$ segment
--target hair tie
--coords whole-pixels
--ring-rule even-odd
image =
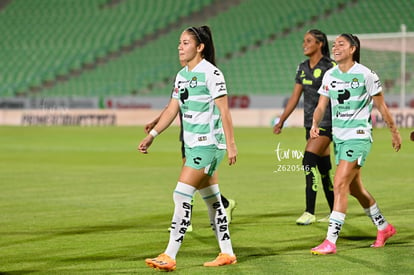
[[[358,46],[358,44],[355,39],[353,35],[351,34],[345,33],[341,35],[347,37],[350,41],[351,45],[359,47]]]
[[[196,28],[192,27],[188,28],[193,31],[197,38],[200,43],[204,43],[203,42],[201,38],[199,33]]]

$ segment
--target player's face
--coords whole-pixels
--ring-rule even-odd
[[[303,51],[305,56],[311,56],[316,53],[320,51],[321,51],[321,49],[322,43],[317,40],[312,34],[308,33],[306,33],[304,37],[302,47],[303,47]]]
[[[180,63],[185,65],[196,57],[199,53],[196,40],[195,39],[193,35],[186,31],[185,31],[181,34],[178,46],[178,52]]]
[[[342,63],[346,61],[352,60],[352,56],[355,50],[355,46],[351,46],[351,44],[346,38],[342,36],[338,36],[335,40],[332,47],[332,52],[334,59],[337,63]]]

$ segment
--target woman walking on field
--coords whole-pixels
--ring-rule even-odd
[[[295,80],[295,85],[291,96],[279,121],[273,128],[274,134],[281,134],[284,123],[296,107],[303,92],[304,95],[304,126],[306,130],[306,138],[307,142],[304,155],[302,162],[305,172],[305,198],[306,207],[304,213],[295,221],[299,225],[308,225],[316,222],[315,209],[316,198],[319,182],[317,168],[321,176],[321,180],[326,199],[331,213],[334,199],[331,175],[330,145],[332,138],[332,125],[330,109],[329,106],[320,124],[320,134],[318,138],[311,139],[309,134],[312,124],[312,116],[319,99],[319,95],[317,92],[322,82],[322,78],[326,71],[337,64],[330,58],[330,54],[328,42],[326,35],[321,30],[312,29],[305,33],[303,41],[303,52],[309,58],[298,65]],[[318,220],[324,222],[327,218]]]
[[[222,73],[215,65],[215,50],[211,32],[208,26],[197,27],[191,27],[183,31],[179,41],[178,50],[180,62],[187,65],[177,74],[172,99],[162,114],[157,124],[141,142],[138,147],[139,152],[146,153],[156,136],[168,127],[181,110],[186,159],[180,174],[173,196],[175,206],[169,240],[166,250],[157,257],[146,259],[146,264],[150,267],[166,271],[176,270],[176,256],[183,240],[191,219],[191,200],[197,190],[207,205],[211,225],[219,244],[220,252],[214,261],[204,263],[204,266],[219,266],[237,263],[231,242],[226,211],[221,202],[219,184],[209,181],[227,152],[228,162],[231,166],[236,163],[237,151],[234,137],[232,121],[228,105],[226,84]]]
[[[330,218],[326,238],[322,244],[311,249],[311,254],[336,254],[336,243],[345,220],[348,203],[348,197],[349,193],[357,199],[367,215],[377,227],[377,237],[371,247],[381,247],[385,245],[386,241],[396,233],[395,229],[385,218],[379,208],[375,199],[362,184],[361,169],[371,148],[372,138],[371,112],[373,104],[378,109],[391,132],[392,138],[392,146],[396,152],[401,149],[401,138],[397,128],[386,106],[382,92],[381,82],[375,73],[363,65],[359,64],[360,56],[360,43],[359,38],[351,34],[341,34],[336,39],[333,45],[333,52],[334,58],[338,65],[326,72],[321,87],[318,91],[321,95],[313,116],[313,122],[310,134],[312,138],[319,138],[319,125],[330,99],[332,110],[333,139],[334,143],[337,167],[334,179],[334,206]]]

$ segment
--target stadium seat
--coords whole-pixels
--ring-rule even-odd
[[[0,28],[4,42],[0,56],[2,63],[0,97],[7,97],[22,93],[31,96],[88,96],[144,94],[164,95],[179,68],[176,45],[181,31],[189,25],[181,20],[218,3],[212,0],[183,0],[179,1],[147,0],[138,1],[130,0],[121,1],[116,5],[105,7],[107,0],[73,0],[69,1],[49,0],[32,0],[28,1],[13,1],[0,12]],[[308,29],[319,28],[328,34],[337,34],[343,32],[363,33],[392,32],[398,31],[401,23],[405,23],[410,31],[414,29],[413,6],[407,1],[398,0],[398,4],[385,0],[350,1],[342,0],[322,0],[316,5],[312,1],[292,0],[288,1],[262,0],[244,0],[228,9],[222,10],[202,21],[194,21],[193,25],[208,24],[213,30],[218,64],[225,74],[227,81],[235,94],[258,94],[291,93],[296,65],[304,59],[301,48],[303,35]],[[383,79],[395,81],[399,77],[398,62],[398,53],[388,52],[381,53],[381,59],[390,60],[386,69],[377,63],[379,53],[364,49],[363,56],[366,65],[374,67]],[[30,95],[30,90],[42,83],[55,83]],[[169,30],[154,39],[146,39],[164,29]],[[408,54],[408,64],[414,64],[412,54]]]

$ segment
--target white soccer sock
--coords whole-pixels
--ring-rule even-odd
[[[326,239],[335,244],[338,238],[344,222],[346,214],[344,213],[339,212],[335,211],[332,211],[329,218],[329,224],[328,228],[327,237]]]
[[[375,226],[376,225],[378,230],[385,230],[388,225],[388,223],[385,218],[382,214],[378,206],[377,207],[377,203],[373,203],[375,204],[373,205],[368,208],[364,208],[364,210],[367,216],[371,218],[371,219]]]
[[[167,247],[164,253],[171,257],[173,259],[175,259],[182,242],[187,229],[191,222],[191,203],[193,196],[196,191],[196,188],[182,182],[178,182],[173,194],[173,198],[175,205],[170,234],[169,242]]]
[[[199,190],[199,192],[205,202],[207,206],[210,220],[210,223],[218,241],[221,252],[231,255],[235,255],[234,254],[231,242],[227,215],[226,211],[222,203],[218,184],[216,184]]]

